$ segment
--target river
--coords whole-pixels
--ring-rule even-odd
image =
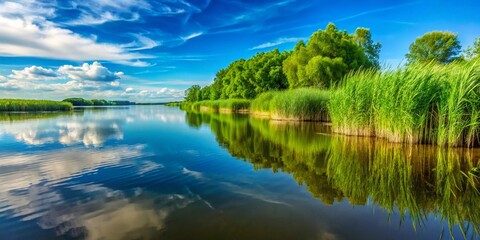
[[[355,138],[332,134],[328,125],[316,123],[281,122],[236,115],[183,112],[177,108],[159,106],[132,106],[77,109],[70,113],[48,113],[32,114],[18,113],[0,113],[0,239],[422,239],[477,238],[480,227],[480,150],[445,149],[424,145],[406,145],[392,144],[370,138]]]

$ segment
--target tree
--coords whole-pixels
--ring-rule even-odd
[[[203,100],[208,99],[214,100],[218,99],[239,98],[249,99],[254,98],[259,94],[267,91],[284,89],[288,88],[288,84],[287,79],[282,69],[283,62],[290,54],[290,52],[281,52],[277,49],[264,53],[258,53],[250,59],[240,59],[233,62],[226,68],[221,70],[217,73],[213,83],[209,86],[202,89],[201,94]]]
[[[73,106],[92,106],[93,104],[94,103],[90,100],[88,100],[81,98],[68,98],[61,101],[68,102],[72,103]]]
[[[356,42],[359,46],[361,46],[365,53],[370,64],[377,69],[380,68],[379,59],[380,52],[381,48],[381,43],[378,42],[376,43],[373,42],[370,30],[366,28],[357,28],[354,35],[354,38]]]
[[[327,88],[333,83],[340,81],[347,72],[361,68],[379,67],[378,59],[381,45],[372,41],[370,30],[363,28],[358,28],[354,35],[349,34],[345,31],[339,31],[335,24],[329,23],[325,30],[320,30],[316,32],[311,36],[306,45],[302,40],[296,45],[293,52],[283,63],[283,71],[287,78],[290,88],[313,86]]]
[[[185,101],[190,102],[200,101],[201,99],[201,87],[198,85],[194,85],[185,90]]]
[[[473,48],[472,46],[468,46],[464,53],[465,55],[464,57],[467,59],[472,59],[479,58],[480,56],[480,37],[476,39],[473,44]]]
[[[409,63],[416,62],[426,62],[435,61],[439,63],[446,64],[452,62],[460,57],[461,46],[456,33],[435,31],[427,33],[420,37],[416,39],[414,43],[411,44],[409,48],[409,52],[406,56]]]
[[[211,87],[210,86],[206,86],[202,88],[201,89],[201,95],[200,93],[201,97],[201,100],[210,100],[211,91]]]

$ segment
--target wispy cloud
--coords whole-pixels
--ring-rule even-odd
[[[284,44],[288,43],[297,42],[301,40],[305,40],[306,38],[291,37],[289,38],[280,38],[276,40],[271,42],[267,42],[253,47],[248,50],[255,50],[269,48]]]
[[[99,43],[95,37],[85,37],[72,31],[58,26],[53,22],[46,19],[50,12],[46,10],[42,10],[37,13],[29,11],[37,5],[27,5],[22,5],[6,6],[10,9],[15,9],[19,11],[24,11],[24,15],[11,15],[0,11],[0,43],[0,56],[38,57],[43,58],[81,61],[100,60],[105,60],[127,65],[131,65],[135,66],[134,62],[140,59],[153,58],[151,56],[134,52],[118,44],[106,43]]]
[[[200,36],[203,35],[203,32],[195,32],[197,33],[193,33],[186,36],[181,37],[181,38],[183,41],[187,41],[189,40]]]
[[[340,22],[349,20],[363,16],[371,14],[383,12],[393,10],[400,8],[406,7],[408,6],[417,5],[421,3],[420,1],[415,1],[417,2],[412,2],[396,5],[382,8],[378,8],[365,11],[361,12],[360,13],[345,17],[336,20],[333,22]]]

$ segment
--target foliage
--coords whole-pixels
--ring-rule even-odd
[[[189,102],[193,102],[202,100],[201,93],[201,87],[198,85],[194,85],[185,90],[185,101]]]
[[[286,59],[283,64],[283,71],[287,77],[290,88],[305,87],[315,87],[328,88],[333,84],[341,80],[344,75],[350,71],[358,69],[362,67],[367,68],[373,67],[378,68],[379,64],[378,60],[381,44],[372,42],[370,30],[363,28],[358,28],[353,36],[345,31],[339,31],[335,24],[329,23],[325,30],[320,30],[313,34],[306,44],[302,41],[298,42],[291,56]]]
[[[195,102],[183,102],[180,107],[185,110],[203,111],[216,112],[240,112],[247,111],[250,106],[250,100],[242,99],[227,99],[223,100],[206,100]]]
[[[360,46],[361,46],[370,64],[377,69],[379,69],[380,68],[379,57],[381,49],[382,44],[378,42],[376,43],[373,42],[370,30],[366,28],[357,28],[354,35],[355,42]]]
[[[0,99],[0,111],[17,111],[21,112],[26,111],[68,111],[72,109],[72,103],[54,101],[46,100],[35,100],[13,99]]]
[[[118,106],[125,105],[135,105],[135,102],[125,101],[109,101],[102,99],[96,99],[88,100],[81,98],[68,98],[63,100],[63,102],[68,102],[72,104],[74,106],[111,106],[120,105]]]
[[[405,55],[410,63],[415,62],[419,62],[424,63],[428,62],[435,61],[439,63],[446,64],[458,59],[460,55],[461,47],[457,34],[446,32],[434,31],[425,34],[415,40],[415,42],[411,44],[409,48],[409,53]]]
[[[445,223],[449,233],[459,230],[468,238],[477,239],[480,232],[480,207],[479,178],[469,173],[473,169],[477,169],[480,165],[478,149],[443,149],[425,145],[414,145],[404,146],[366,138],[343,137],[317,133],[330,133],[322,124],[299,122],[282,122],[257,119],[236,115],[224,115],[187,112],[187,122],[193,127],[197,128],[202,124],[210,127],[220,146],[224,147],[231,155],[252,164],[255,169],[270,169],[275,172],[280,171],[290,174],[299,184],[304,185],[311,194],[326,204],[343,203],[348,202],[352,205],[376,205],[391,214],[399,214],[401,224],[406,218],[411,219],[414,229],[435,217]]]
[[[263,92],[273,90],[286,89],[288,85],[286,78],[282,70],[282,64],[289,54],[288,52],[280,52],[276,49],[269,52],[263,53],[259,53],[247,60],[241,59],[233,62],[225,69],[220,70],[216,75],[214,82],[211,86],[207,87],[205,91],[210,90],[210,93],[202,94],[202,100],[210,99],[210,100],[234,98],[238,98],[251,99]]]
[[[392,142],[415,143],[427,143],[450,146],[466,146],[471,147],[479,145],[480,131],[480,62],[474,61],[439,65],[434,63],[424,64],[417,63],[411,64],[402,69],[386,71],[382,73],[371,71],[361,71],[347,76],[340,88],[333,92],[329,106],[329,110],[334,131],[349,135],[372,136],[386,138]]]
[[[272,119],[287,120],[316,121],[328,121],[327,107],[329,98],[329,91],[310,88],[301,88],[286,91],[268,92],[262,94],[252,101],[251,109],[253,112],[257,112],[261,114],[269,114]]]
[[[108,101],[103,99],[92,99],[91,102],[92,102],[94,106],[101,106],[110,105],[112,104]]]
[[[465,56],[463,56],[467,59],[473,59],[480,58],[480,37],[476,39],[473,44],[473,48],[472,46],[468,46],[466,50],[465,51]]]
[[[82,98],[68,98],[61,101],[65,102],[69,102],[74,106],[92,106],[94,105],[93,101],[84,99]]]

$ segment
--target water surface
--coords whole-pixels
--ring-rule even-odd
[[[240,115],[224,115],[192,113],[161,106],[134,106],[123,108],[78,109],[72,113],[14,114],[0,114],[0,239],[320,239],[403,239],[476,238],[480,222],[479,161],[480,154],[477,150],[443,149],[426,146],[405,146],[385,143],[368,138],[352,138],[332,135],[328,126],[316,123],[293,123],[262,120]]]

